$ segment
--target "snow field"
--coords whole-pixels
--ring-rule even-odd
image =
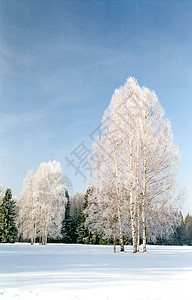
[[[192,247],[186,246],[148,246],[148,253],[142,253],[132,254],[132,246],[125,246],[125,253],[118,252],[114,255],[112,246],[79,245],[50,244],[43,246],[17,243],[12,245],[8,244],[0,244],[0,300],[5,300],[58,299],[71,300],[75,299],[82,300],[90,299],[109,300],[115,300],[119,297],[130,300],[159,300],[163,299],[183,300],[188,299],[191,292],[192,272]]]

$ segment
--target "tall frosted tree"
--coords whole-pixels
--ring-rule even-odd
[[[129,175],[131,175],[130,182],[130,199],[133,198],[133,204],[138,202],[140,193],[142,231],[143,245],[143,251],[146,251],[147,226],[150,229],[149,222],[153,223],[156,219],[164,216],[164,211],[172,213],[175,185],[175,181],[176,169],[178,165],[178,152],[177,148],[174,144],[170,123],[164,116],[164,112],[160,105],[155,93],[146,88],[140,88],[134,79],[130,79],[125,86],[128,95],[125,100],[125,105],[128,109],[127,118],[131,133],[128,141],[130,149],[129,156],[127,163],[130,167]],[[135,222],[137,217],[140,218],[134,204],[130,209],[133,213],[132,226],[136,227]],[[133,238],[133,244],[134,252],[136,252],[136,240]],[[167,226],[175,222],[170,222],[167,213]],[[140,191],[136,198],[134,191]],[[158,226],[159,230],[164,227]],[[131,231],[133,237],[135,232]],[[134,140],[133,136],[138,137]],[[150,235],[148,231],[148,236]],[[137,150],[138,143],[139,145]]]
[[[0,206],[0,242],[5,243],[14,243],[16,239],[17,233],[15,222],[15,203],[13,199],[12,201],[12,194],[11,189],[7,189],[5,193],[5,195],[2,202]]]
[[[109,193],[109,187],[113,191],[109,197],[113,199],[112,201],[113,205],[107,208],[111,210],[110,214],[111,218],[109,224],[114,221],[114,231],[118,230],[121,248],[121,251],[124,251],[123,234],[123,226],[122,222],[123,214],[123,208],[125,204],[125,200],[122,196],[123,189],[122,180],[123,173],[122,158],[122,145],[124,137],[123,134],[123,122],[122,118],[123,108],[121,100],[118,96],[118,91],[116,91],[112,98],[109,108],[105,111],[101,125],[101,130],[100,135],[95,141],[92,148],[92,155],[90,159],[92,180],[96,188],[97,198],[101,205],[106,208],[104,211],[108,210],[105,205],[107,196]],[[101,196],[104,192],[105,198]],[[104,190],[108,190],[108,192]]]
[[[124,86],[115,91],[110,104],[104,115],[101,125],[100,135],[95,140],[93,147],[92,156],[90,160],[92,180],[96,186],[104,195],[110,188],[113,192],[108,200],[106,196],[98,199],[100,206],[106,202],[112,201],[114,205],[105,205],[106,211],[101,212],[101,220],[104,213],[108,213],[118,226],[120,237],[121,251],[123,251],[123,219],[131,220],[131,228],[134,254],[139,250],[140,237],[143,241],[143,252],[146,252],[146,241],[151,239],[161,234],[161,230],[169,228],[177,222],[177,218],[173,219],[169,216],[174,215],[174,198],[176,169],[178,164],[178,152],[177,148],[174,144],[170,123],[164,116],[164,112],[160,105],[156,95],[145,87],[141,88],[133,78],[129,78]],[[155,221],[159,219],[159,225]],[[111,226],[109,221],[108,226]]]

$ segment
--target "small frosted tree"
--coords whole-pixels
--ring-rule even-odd
[[[64,214],[66,198],[65,195],[65,185],[63,178],[61,167],[59,162],[53,161],[54,162],[49,161],[48,163],[41,163],[35,175],[30,171],[24,181],[24,187],[22,192],[17,199],[17,206],[19,211],[17,219],[17,225],[19,230],[19,234],[26,238],[30,238],[32,245],[35,241],[38,237],[40,243],[46,244],[48,236],[51,238],[61,237],[61,225]]]
[[[35,179],[33,171],[29,171],[25,179],[24,180],[24,185],[23,190],[17,199],[17,204],[18,212],[16,220],[16,222],[18,230],[18,237],[23,239],[27,239],[30,238],[31,242],[31,244],[34,244],[36,239],[37,233],[37,225],[38,219],[37,221],[38,211],[37,192],[35,189]]]
[[[102,188],[94,188],[89,196],[88,206],[86,210],[87,214],[86,223],[90,231],[97,236],[101,236],[105,239],[109,239],[113,240],[114,244],[114,252],[116,252],[116,241],[120,239],[118,227],[118,214],[116,204],[114,200],[115,194],[112,189],[108,188],[108,190],[106,186]]]
[[[60,163],[55,161],[46,163],[42,163],[39,167],[35,176],[38,204],[39,209],[38,210],[38,234],[40,241],[41,239],[42,244],[46,244],[48,235],[52,238],[60,237],[61,233],[61,225],[64,213],[64,208],[66,200],[65,193],[65,184],[63,181],[63,177]]]

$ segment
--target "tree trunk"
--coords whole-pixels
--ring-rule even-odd
[[[34,245],[36,242],[36,218],[35,218],[34,231]]]
[[[133,253],[136,253],[137,251],[137,243],[136,228],[136,221],[134,209],[133,196],[132,189],[131,187],[130,194],[130,206],[131,222],[132,233],[133,249]]]
[[[132,235],[133,249],[133,253],[136,253],[137,251],[137,245],[136,230],[135,207],[133,197],[133,184],[132,175],[133,177],[132,170],[132,143],[131,132],[131,128],[130,119],[129,121],[129,140],[130,138],[129,148],[130,154],[129,152],[130,175],[130,209],[131,221]]]
[[[121,225],[121,219],[120,212],[120,208],[118,205],[118,215],[119,223],[120,237],[120,244],[121,246],[120,251],[123,252],[124,250],[123,237]]]
[[[137,175],[136,184],[137,184],[136,189],[136,198],[137,214],[137,252],[139,252],[140,238],[140,204],[139,187],[139,140],[137,135],[136,157],[136,177]]]
[[[143,165],[143,187],[142,204],[142,217],[143,233],[143,252],[146,252],[146,220],[145,213],[146,197],[146,145],[144,140],[144,153],[143,158],[144,156]],[[146,122],[147,116],[145,116],[145,133],[146,131]]]
[[[145,209],[145,183],[144,185],[144,189],[142,203],[142,217],[143,233],[143,252],[146,252],[146,224]]]
[[[116,252],[116,223],[115,225],[114,232],[113,241],[114,243],[113,244],[113,249],[115,254]]]
[[[139,252],[140,240],[140,221],[138,216],[138,220],[136,221],[138,221],[137,228],[137,252]]]
[[[143,252],[146,252],[146,221],[144,216],[143,223]]]
[[[123,236],[122,229],[121,216],[120,203],[119,186],[118,169],[118,143],[116,143],[116,172],[115,176],[116,180],[116,186],[117,202],[118,218],[119,223],[120,239],[120,243],[121,247],[120,251],[122,252],[124,251]]]

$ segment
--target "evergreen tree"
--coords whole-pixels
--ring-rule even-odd
[[[77,243],[77,236],[78,238],[77,231],[78,223],[79,215],[77,207],[75,207],[72,215],[72,211],[71,213],[71,217],[72,221],[71,226],[71,239],[72,243]]]
[[[7,189],[2,203],[0,207],[0,240],[2,243],[6,243],[11,242],[9,243],[14,243],[16,239],[17,232],[15,224],[15,203],[12,199],[12,196],[11,189]]]
[[[90,243],[92,240],[92,235],[88,228],[85,224],[87,215],[86,215],[85,211],[88,206],[88,198],[91,192],[91,188],[88,188],[86,192],[84,198],[84,200],[79,216],[77,230],[77,243],[84,243],[82,244]]]
[[[73,241],[73,237],[72,239],[73,233],[73,221],[71,215],[71,208],[70,199],[67,189],[65,192],[65,197],[67,198],[67,202],[65,206],[65,214],[64,219],[62,223],[62,230],[61,228],[62,239],[64,243],[72,243]]]
[[[188,213],[185,219],[185,227],[187,234],[187,243],[188,245],[192,245],[192,216]]]
[[[182,213],[180,211],[180,217],[181,221],[179,226],[176,227],[174,234],[170,242],[169,243],[169,244],[178,245],[182,245],[186,244],[187,240],[187,233],[186,231],[184,222]]]
[[[84,193],[80,192],[81,193],[77,192],[71,199],[71,208],[72,226],[72,241],[73,243],[77,243],[78,234],[77,233],[78,229],[79,219],[81,211],[82,206],[84,201]]]

